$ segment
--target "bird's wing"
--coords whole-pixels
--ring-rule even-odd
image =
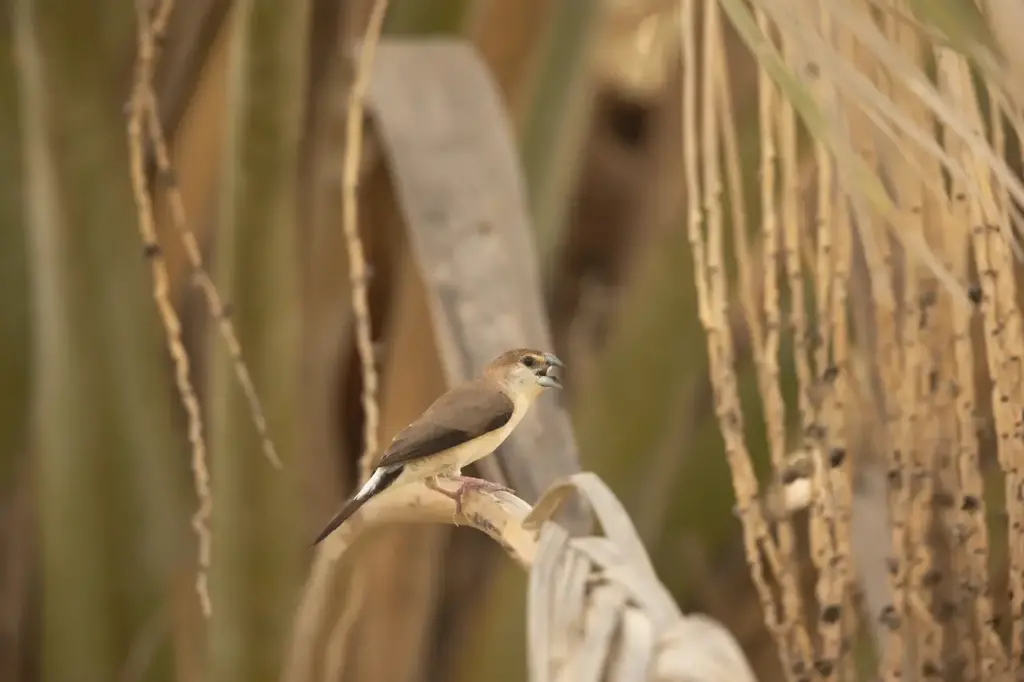
[[[501,428],[509,422],[514,410],[514,404],[508,396],[483,378],[477,378],[453,388],[435,401],[419,418],[397,434],[378,464],[379,468],[389,468],[402,465],[414,460],[432,455],[462,444],[487,433]]]

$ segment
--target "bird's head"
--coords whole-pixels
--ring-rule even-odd
[[[515,349],[504,353],[491,362],[485,369],[485,374],[503,385],[513,394],[531,397],[535,397],[547,388],[562,388],[562,384],[555,372],[556,368],[565,369],[564,363],[553,354],[531,349]]]

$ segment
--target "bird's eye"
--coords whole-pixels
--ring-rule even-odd
[[[536,361],[533,356],[526,356],[521,360],[522,364],[528,368],[533,367]]]

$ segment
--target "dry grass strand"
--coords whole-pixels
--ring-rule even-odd
[[[698,136],[696,96],[697,68],[695,3],[687,3],[680,15],[681,43],[683,47],[683,92],[682,115],[685,189],[689,207],[687,228],[693,260],[699,318],[707,336],[709,361],[716,413],[724,439],[738,504],[737,508],[743,527],[744,545],[753,580],[764,610],[767,625],[779,646],[784,667],[791,672],[797,660],[810,661],[805,641],[792,641],[794,628],[788,627],[790,618],[783,618],[765,574],[765,559],[775,576],[786,576],[779,550],[771,537],[757,501],[757,483],[744,440],[742,412],[737,393],[731,334],[726,309],[725,267],[722,258],[722,230],[720,210],[720,181],[716,173],[700,174],[700,164],[712,163],[717,170],[718,141],[715,80],[721,77],[721,66],[711,39],[705,42],[703,137]],[[708,2],[703,7],[714,27],[717,2]],[[708,207],[708,236],[704,235],[701,201]],[[791,574],[785,581],[790,605],[794,592]],[[707,183],[702,194],[702,179]],[[713,30],[704,35],[715,36]]]
[[[346,114],[345,145],[342,174],[342,224],[349,266],[351,298],[357,351],[361,365],[364,448],[359,460],[359,486],[370,476],[374,457],[378,449],[379,414],[378,395],[379,384],[368,299],[368,268],[358,223],[358,194],[366,93],[372,73],[376,46],[379,41],[388,5],[388,0],[374,0],[358,55],[354,78],[349,90],[349,101]],[[365,603],[367,581],[361,565],[353,572],[344,609],[328,636],[327,656],[324,674],[327,681],[340,679],[344,665],[346,644]]]
[[[195,236],[189,228],[183,196],[175,179],[175,172],[166,138],[159,117],[159,111],[150,79],[145,86],[145,119],[148,136],[161,184],[166,192],[172,223],[184,245],[186,256],[192,269],[192,282],[202,292],[209,313],[216,322],[218,331],[229,354],[236,377],[245,398],[265,456],[272,466],[279,470],[283,468],[283,463],[269,434],[262,406],[243,355],[242,348],[231,320],[228,305],[223,302],[213,281],[205,266],[201,249]],[[162,35],[165,31],[175,0],[162,0],[153,23],[152,35]]]
[[[150,261],[153,275],[153,296],[164,328],[168,346],[175,368],[175,381],[187,416],[189,438],[192,450],[192,466],[195,489],[200,504],[191,521],[199,542],[196,589],[203,615],[208,619],[212,613],[208,582],[211,547],[209,519],[213,503],[209,471],[207,466],[202,413],[196,394],[189,377],[189,358],[182,341],[180,321],[169,298],[169,284],[166,264],[161,253],[156,231],[152,198],[149,191],[145,170],[144,122],[147,108],[151,108],[151,84],[156,52],[154,36],[158,24],[150,22],[141,3],[137,3],[138,21],[138,52],[127,126],[131,182],[138,213],[138,227],[144,250]],[[156,15],[157,20],[166,18],[173,0],[164,0]]]
[[[761,191],[760,196],[762,240],[765,248],[762,299],[766,331],[763,350],[754,358],[758,361],[759,386],[765,406],[765,415],[773,467],[778,478],[784,469],[789,449],[786,432],[786,407],[782,393],[779,361],[782,324],[780,306],[779,274],[787,270],[782,248],[782,233],[779,229],[777,166],[779,157],[777,145],[781,121],[787,108],[769,74],[763,71],[759,73],[758,92]],[[782,595],[782,609],[787,619],[780,625],[788,640],[789,655],[783,657],[783,664],[789,676],[801,665],[808,669],[811,663],[810,646],[804,624],[804,607],[798,585],[799,567],[793,525],[787,514],[778,519],[776,527],[780,555],[786,563],[785,573],[779,576]],[[772,26],[767,16],[760,8],[754,13],[759,27],[767,39],[771,40]]]
[[[979,304],[986,341],[986,354],[992,390],[991,403],[997,437],[997,455],[1005,477],[1006,505],[1011,528],[1019,528],[1024,521],[1024,507],[1019,503],[1018,492],[1024,484],[1024,475],[1018,465],[1024,456],[1024,444],[1020,438],[1022,430],[1019,406],[1023,404],[1020,347],[1024,347],[1013,272],[1013,258],[1005,231],[1009,225],[1003,222],[1008,213],[999,207],[999,193],[988,181],[991,177],[977,157],[969,153],[965,144],[961,149],[977,175],[980,192],[966,197],[970,240],[981,291]],[[971,116],[978,130],[984,130],[969,71],[962,60],[940,55],[940,71],[951,94]],[[1010,531],[1009,536],[1009,583],[1013,595],[1024,594],[1024,549],[1017,533]],[[1010,661],[1020,661],[1024,652],[1024,607],[1019,599],[1011,599],[1010,614],[1012,626]]]
[[[355,316],[356,345],[361,365],[363,386],[362,399],[364,414],[364,450],[360,460],[360,476],[363,481],[370,476],[373,457],[378,448],[379,410],[377,400],[379,379],[376,367],[368,300],[368,269],[358,225],[358,184],[363,132],[364,104],[373,68],[373,61],[388,6],[388,0],[375,0],[359,52],[355,76],[350,88],[346,119],[345,152],[342,178],[343,228],[349,265],[353,311]]]

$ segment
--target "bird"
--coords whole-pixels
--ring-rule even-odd
[[[547,389],[563,387],[556,370],[565,370],[565,364],[553,353],[524,348],[505,351],[485,366],[481,374],[450,389],[433,402],[422,415],[399,432],[393,439],[365,483],[353,494],[312,543],[317,546],[368,501],[393,486],[422,481],[431,489],[454,499],[457,516],[462,510],[462,497],[467,490],[512,491],[506,487],[491,481],[461,475],[462,468],[492,453],[521,421],[537,398]],[[456,491],[447,491],[438,486],[438,476],[456,479],[461,484]]]

